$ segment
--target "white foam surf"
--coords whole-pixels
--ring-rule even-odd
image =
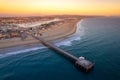
[[[84,26],[83,28],[81,24],[83,21],[82,19],[77,25],[77,29],[75,33],[69,36],[67,36],[69,37],[63,40],[60,40],[55,42],[55,45],[59,47],[60,46],[71,46],[73,41],[77,41],[81,40],[81,36],[85,35],[84,34]],[[26,53],[31,51],[35,51],[40,49],[47,48],[45,47],[41,46],[43,47],[37,47],[26,49],[13,52],[9,52],[2,54],[0,54],[0,58],[2,58],[12,55],[14,55],[22,53]]]
[[[34,51],[45,48],[46,47],[34,47],[36,48],[32,48],[21,50],[13,52],[9,52],[2,54],[0,54],[0,58],[3,58],[8,56],[13,55],[24,53],[32,51]]]
[[[68,38],[63,40],[58,43],[55,44],[58,46],[63,46],[61,45],[67,46],[71,46],[73,41],[77,41],[81,40],[81,36],[83,36],[85,32],[84,33],[85,30],[84,29],[86,28],[82,27],[81,23],[84,21],[82,20],[77,24],[77,28],[75,33],[69,36],[68,37]]]

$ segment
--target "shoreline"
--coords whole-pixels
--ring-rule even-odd
[[[53,27],[49,29],[51,30],[47,30],[42,33],[44,33],[42,37],[41,38],[45,39],[47,41],[53,41],[66,38],[68,36],[76,32],[77,24],[80,20],[83,20],[81,19],[77,19],[73,20],[68,20],[63,23],[63,24],[51,26]],[[37,40],[36,40],[29,36],[26,40],[22,41],[24,40],[21,40],[21,38],[15,38],[7,40],[0,40],[0,45],[1,43],[0,48],[1,49],[12,47],[24,45],[34,44],[39,43],[39,44],[41,43]]]

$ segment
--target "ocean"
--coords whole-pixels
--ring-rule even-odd
[[[0,80],[120,80],[120,17],[98,17],[96,18],[90,18],[82,19],[77,25],[77,32],[72,35],[67,37],[67,38],[59,40],[52,42],[52,43],[70,53],[78,57],[83,56],[87,59],[95,63],[95,66],[93,70],[87,73],[85,73],[80,70],[76,69],[76,67],[69,60],[55,52],[45,47],[38,44],[34,44],[30,45],[13,47],[5,49],[0,49]]]

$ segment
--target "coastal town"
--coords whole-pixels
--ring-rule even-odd
[[[3,40],[17,38],[24,38],[28,36],[20,34],[23,32],[29,32],[35,35],[36,36],[42,36],[45,30],[49,30],[51,26],[57,25],[61,25],[65,23],[64,22],[68,20],[72,20],[77,18],[81,18],[81,16],[51,16],[47,17],[1,17],[0,20],[0,40]]]
[[[35,17],[0,17],[0,40],[15,38],[21,38],[22,36],[21,32],[25,31],[30,32],[37,36],[39,36],[37,35],[41,36],[43,31],[46,30],[48,30],[53,24],[53,26],[56,25],[60,25],[64,24],[65,21],[70,20],[78,19],[88,17],[93,17],[91,16],[85,16],[69,15],[63,15],[61,16],[52,16],[38,17],[39,16]]]
[[[36,17],[30,16],[32,17],[0,17],[0,45],[1,43],[0,48],[5,48],[10,47],[17,46],[21,45],[34,44],[38,43],[38,40],[35,39],[28,34],[29,33],[37,37],[39,37],[47,41],[52,41],[60,39],[63,39],[76,32],[77,24],[80,20],[87,17],[87,18],[90,17],[94,17],[92,16],[85,16],[69,15],[65,15],[57,16],[59,15],[55,16],[55,15],[53,16]]]
[[[43,31],[45,29],[49,29],[50,27],[51,26],[56,24],[60,24],[64,22],[63,19],[51,17],[42,17],[44,18],[38,17],[33,18],[31,17],[25,17],[21,18],[21,17],[19,18],[0,18],[0,23],[1,21],[0,26],[0,40],[9,39],[19,37],[19,38],[23,36],[22,35],[21,32],[25,31],[33,33],[33,34],[39,36],[37,35],[41,36],[42,35],[41,31]]]

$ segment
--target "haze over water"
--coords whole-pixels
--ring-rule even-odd
[[[66,59],[49,49],[44,47],[40,47],[39,45],[34,45],[30,47],[33,47],[29,49],[28,50],[26,46],[14,47],[15,48],[6,49],[9,51],[4,50],[0,50],[0,54],[6,52],[6,54],[1,54],[0,57],[0,80],[119,80],[120,78],[120,49],[119,51],[120,45],[120,18],[114,17],[100,17],[98,18],[90,18],[82,20],[82,22],[79,22],[77,32],[71,36],[67,39],[60,41],[59,43],[55,42],[56,45],[65,50],[78,57],[80,56],[84,56],[85,57],[91,61],[95,62],[95,66],[93,70],[87,74],[84,73],[76,69],[74,65]],[[16,49],[21,49],[18,51],[12,51]]]

